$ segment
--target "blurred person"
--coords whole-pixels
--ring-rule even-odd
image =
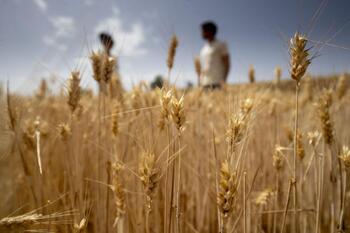
[[[217,39],[216,36],[218,29],[215,23],[210,21],[206,21],[201,26],[202,32],[202,36],[205,41],[205,45],[203,47],[200,52],[200,59],[202,70],[200,76],[200,85],[207,89],[218,89],[222,87],[226,83],[228,76],[230,68],[230,58],[228,49],[226,43]]]

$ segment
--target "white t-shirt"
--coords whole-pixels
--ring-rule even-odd
[[[206,43],[202,49],[201,48],[200,57],[202,68],[202,72],[200,80],[200,85],[208,85],[219,84],[224,81],[225,77],[225,68],[222,59],[223,56],[228,55],[228,51],[226,43],[218,40],[214,40],[216,41]]]

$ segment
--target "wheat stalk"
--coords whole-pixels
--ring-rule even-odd
[[[158,126],[160,130],[164,130],[165,126],[168,122],[169,119],[171,115],[170,112],[171,112],[171,108],[170,104],[172,99],[172,91],[170,90],[166,91],[163,87],[160,92],[160,103],[161,107],[160,116],[158,123]]]
[[[168,51],[167,66],[170,71],[173,68],[175,56],[176,54],[176,50],[178,46],[178,40],[176,35],[173,35],[170,41],[170,43]]]
[[[120,163],[114,163],[112,166],[112,185],[110,185],[110,187],[114,195],[114,202],[116,209],[116,215],[115,220],[113,225],[114,227],[118,226],[117,227],[118,232],[123,232],[124,230],[124,220],[123,218],[125,214],[126,208],[126,195],[124,190],[123,187],[120,176],[120,172],[123,167]]]
[[[102,73],[102,80],[107,84],[109,84],[110,81],[116,65],[116,59],[110,56],[104,56],[103,66]]]
[[[159,180],[160,176],[160,170],[157,166],[156,161],[157,161],[154,153],[143,153],[140,158],[139,167],[139,174],[147,199],[146,207],[150,210],[153,208],[151,206],[152,202],[152,198],[155,192],[155,190],[158,185]]]
[[[293,79],[299,84],[302,78],[307,70],[308,66],[311,64],[311,60],[309,56],[309,50],[306,46],[308,41],[306,37],[301,35],[299,32],[296,32],[292,39],[290,41],[290,58],[291,56],[290,63],[290,70],[291,78]]]
[[[280,66],[277,66],[274,71],[274,78],[275,76],[274,80],[274,84],[277,85],[279,84],[282,76],[282,70]]]
[[[174,95],[171,100],[171,116],[174,124],[179,133],[183,132],[185,129],[185,121],[186,121],[184,109],[184,96],[183,96],[179,99],[177,99]]]
[[[225,221],[230,215],[234,209],[234,205],[237,194],[237,188],[238,183],[237,179],[237,175],[230,166],[229,162],[226,159],[221,165],[220,172],[219,187],[219,191],[217,197],[217,204],[219,208],[221,215],[222,228],[221,231],[223,233],[225,230]]]
[[[103,57],[101,53],[99,52],[92,52],[90,56],[90,59],[92,64],[93,76],[94,80],[98,83],[100,83],[102,79],[102,71],[103,61],[102,57]]]
[[[309,49],[305,47],[307,44],[307,40],[305,36],[301,36],[297,31],[294,36],[290,41],[290,45],[289,49],[290,53],[290,74],[292,79],[296,81],[295,107],[295,112],[294,135],[294,146],[293,169],[293,176],[292,180],[293,188],[294,221],[295,232],[298,232],[298,222],[299,218],[297,210],[298,206],[297,191],[297,179],[296,175],[297,171],[297,165],[298,143],[298,124],[299,102],[299,98],[300,82],[306,71],[308,67],[311,63],[311,59],[309,57]]]
[[[336,91],[337,89],[337,96],[340,101],[344,96],[346,94],[347,88],[346,78],[345,75],[342,75],[338,80],[337,86]]]
[[[158,184],[160,177],[160,167],[159,169],[156,163],[157,162],[156,157],[154,153],[144,153],[141,156],[139,164],[139,174],[141,181],[143,185],[144,191],[146,195],[146,231],[150,233],[150,228],[149,221],[150,213],[152,210],[152,205],[153,195],[155,194],[155,190],[158,185]]]
[[[249,67],[248,74],[249,82],[251,83],[255,83],[255,70],[253,65],[250,65]]]
[[[333,124],[330,115],[330,109],[332,102],[332,100],[330,92],[326,91],[325,90],[323,94],[321,97],[318,102],[318,115],[320,119],[322,128],[323,136],[324,139],[327,145],[331,145],[333,143],[334,139]]]
[[[347,193],[346,195],[347,189],[347,176],[350,171],[350,151],[349,147],[345,146],[344,145],[340,153],[339,158],[342,162],[345,167],[345,174],[346,175],[342,176],[344,180],[341,180],[341,182],[343,182],[344,189],[340,191],[342,191],[343,195],[342,194],[343,200],[341,201],[340,212],[338,228],[338,232],[345,232],[346,228],[344,221],[344,215],[345,211],[346,201]]]
[[[111,112],[112,116],[111,117],[111,130],[114,137],[118,137],[117,136],[119,132],[119,124],[120,118],[119,120],[119,115],[121,111],[121,103],[120,105],[119,101],[115,100],[113,104],[112,110]]]
[[[81,95],[80,80],[80,75],[79,71],[73,71],[68,81],[68,98],[67,102],[69,106],[72,113],[75,111],[79,104],[80,99]]]
[[[40,83],[38,92],[36,94],[36,98],[40,101],[42,101],[47,95],[48,91],[48,87],[47,83],[45,79],[42,79]]]

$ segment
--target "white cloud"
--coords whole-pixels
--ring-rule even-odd
[[[43,41],[46,45],[55,47],[55,48],[59,50],[64,51],[67,49],[66,45],[62,43],[62,39],[74,37],[76,30],[75,20],[73,18],[65,16],[59,16],[57,17],[50,18],[50,21],[54,29],[54,32],[50,35],[46,35],[43,37]]]
[[[113,8],[114,15],[101,21],[95,28],[94,33],[97,34],[101,32],[106,32],[110,33],[113,37],[115,41],[115,47],[117,50],[118,55],[129,56],[140,56],[146,54],[147,52],[146,48],[142,47],[145,41],[145,32],[144,28],[141,23],[133,23],[130,27],[126,28],[122,21],[117,13],[117,8]]]
[[[120,13],[120,11],[118,7],[114,6],[112,7],[112,11],[115,15],[119,15]]]
[[[147,19],[154,20],[158,18],[158,14],[156,10],[151,10],[153,11],[146,11],[142,13],[142,16]]]
[[[53,38],[50,36],[44,36],[43,41],[46,45],[52,46],[55,45],[55,41],[54,38]]]
[[[34,4],[38,7],[40,11],[45,12],[47,11],[47,7],[48,7],[46,0],[33,0]]]
[[[84,0],[83,2],[86,6],[90,6],[94,4],[94,1],[92,0]]]
[[[50,20],[56,31],[56,37],[64,38],[68,37],[72,37],[75,31],[75,22],[73,18],[64,16],[60,16],[50,19]]]

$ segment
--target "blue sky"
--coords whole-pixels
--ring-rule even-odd
[[[5,82],[9,79],[12,89],[23,92],[32,92],[42,78],[55,75],[57,79],[56,85],[63,85],[70,71],[79,68],[83,74],[83,85],[89,87],[94,85],[87,56],[90,51],[99,47],[97,37],[99,30],[108,31],[114,35],[117,44],[113,53],[119,57],[120,67],[124,85],[129,87],[141,80],[151,81],[156,74],[166,74],[166,66],[165,62],[169,38],[175,33],[178,35],[180,42],[172,78],[180,85],[184,85],[187,81],[195,82],[196,78],[193,66],[193,57],[197,55],[203,45],[199,25],[206,20],[214,20],[219,26],[219,38],[227,42],[231,53],[232,69],[228,82],[245,82],[249,65],[254,64],[258,81],[272,79],[274,66],[279,65],[283,68],[283,76],[287,76],[288,62],[287,42],[297,29],[307,34],[312,41],[328,42],[329,46],[324,46],[310,68],[310,73],[321,74],[349,71],[350,51],[350,34],[350,1],[344,0],[183,0],[0,0],[0,81]],[[312,20],[319,8],[321,13],[316,20]]]

